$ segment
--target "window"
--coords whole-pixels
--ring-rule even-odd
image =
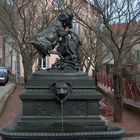
[[[48,60],[46,56],[45,58],[39,57],[38,60],[38,68],[41,69],[47,69],[48,67],[48,61],[47,63]]]
[[[135,59],[136,61],[140,61],[140,50],[135,50]]]
[[[73,26],[72,31],[74,32],[78,32],[78,24],[74,19],[72,25]]]
[[[13,3],[13,0],[5,0],[6,3],[10,5],[14,4]]]
[[[54,4],[56,9],[57,10],[61,9],[61,0],[54,0]]]
[[[46,68],[46,63],[47,65],[46,58],[44,58],[42,59],[43,63],[42,61],[43,64],[42,65],[43,67],[41,68]]]

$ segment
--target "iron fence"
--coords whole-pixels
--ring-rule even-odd
[[[140,82],[139,82],[135,80],[132,81],[132,80],[123,79],[123,86],[122,84],[123,88],[123,97],[126,98],[133,100],[135,102],[140,102]],[[108,89],[108,90],[113,91],[114,87],[113,86],[113,77],[112,75],[108,75],[100,73],[98,75],[98,84],[100,84]]]

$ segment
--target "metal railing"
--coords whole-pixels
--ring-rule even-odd
[[[140,82],[136,81],[137,80],[132,81],[125,79],[123,79],[123,86],[122,84],[123,88],[123,97],[129,99],[133,100],[135,102],[140,102]],[[114,87],[113,86],[113,77],[112,75],[108,75],[100,73],[98,75],[98,83],[107,88],[108,90],[113,91]]]

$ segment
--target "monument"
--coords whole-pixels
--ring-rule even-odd
[[[64,11],[51,23],[49,27],[44,30],[31,39],[28,46],[33,45],[42,56],[43,57],[50,54],[57,45],[57,52],[60,57],[52,66],[49,70],[41,70],[36,72],[32,74],[32,77],[28,80],[22,93],[20,96],[23,104],[23,111],[21,116],[17,118],[11,127],[7,128],[1,128],[0,133],[2,136],[3,140],[91,140],[95,139],[100,140],[120,140],[124,133],[124,129],[114,126],[107,124],[102,118],[99,113],[99,103],[101,96],[96,90],[94,86],[94,80],[90,79],[84,72],[80,71],[80,63],[78,51],[79,47],[81,47],[81,43],[78,38],[76,34],[66,28],[72,28],[72,20],[73,16],[70,11]]]

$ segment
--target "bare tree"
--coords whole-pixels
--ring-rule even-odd
[[[79,35],[82,41],[82,48],[80,49],[81,63],[82,65],[85,69],[86,74],[89,74],[89,71],[91,67],[94,68],[95,68],[96,62],[96,57],[95,59],[96,55],[95,56],[96,52],[96,40],[94,40],[94,33],[92,31],[88,31],[88,29],[84,29],[82,35]]]
[[[77,14],[78,19],[81,23],[81,24],[85,26],[96,33],[96,35],[100,40],[110,51],[111,52],[114,59],[113,75],[114,79],[114,120],[115,122],[120,121],[122,121],[123,117],[122,110],[123,109],[122,104],[123,104],[122,97],[122,79],[121,66],[124,60],[126,52],[136,45],[140,43],[139,28],[139,22],[138,22],[140,14],[140,4],[138,0],[137,1],[133,0],[124,0],[120,1],[116,0],[107,0],[109,1],[103,0],[93,0],[91,4],[91,0],[90,3],[94,8],[94,12],[90,12],[90,18],[85,20],[85,15],[84,18],[82,16],[78,16],[82,14]],[[96,26],[96,24],[93,24],[93,14],[94,14],[96,10],[98,19],[98,25],[100,26]]]
[[[0,12],[1,10],[0,19],[0,23],[4,35],[8,35],[12,38],[13,42],[13,49],[14,49],[22,56],[22,60],[24,69],[24,76],[25,82],[29,76],[30,78],[30,76],[32,72],[32,66],[36,56],[36,51],[34,48],[30,47],[30,48],[26,46],[26,45],[30,38],[37,34],[39,32],[50,23],[50,22],[55,16],[54,8],[52,3],[51,1],[43,0],[21,0],[17,1],[13,0],[8,1],[6,0],[2,0],[0,3]]]
[[[103,64],[101,63],[107,56],[108,52],[106,49],[104,52],[98,42],[96,35],[93,31],[86,28],[83,28],[82,32],[83,33],[79,34],[79,36],[82,41],[82,47],[79,52],[80,52],[80,55],[81,65],[84,69],[87,75],[88,74],[89,76],[89,71],[93,73],[92,74],[93,78],[95,78],[95,85],[97,88],[97,75],[99,71],[103,66]]]

